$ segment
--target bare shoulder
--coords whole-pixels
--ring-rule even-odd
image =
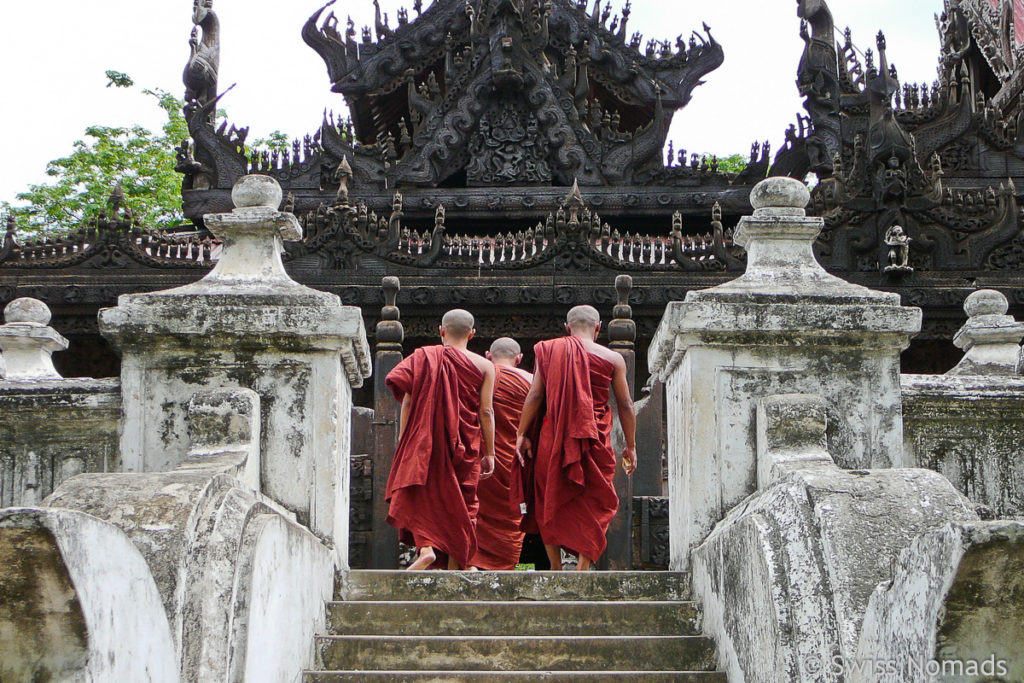
[[[625,368],[625,362],[622,355],[611,349],[595,342],[592,342],[586,345],[588,351],[610,362],[617,368]]]
[[[467,350],[465,353],[478,369],[486,376],[493,376],[495,372],[493,363],[484,357],[476,353]]]
[[[512,370],[518,374],[524,379],[528,382],[532,383],[533,379],[533,374],[519,368],[512,368]]]

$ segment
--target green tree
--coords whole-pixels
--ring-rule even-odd
[[[721,157],[718,159],[720,171],[728,173],[740,173],[749,165],[749,158],[739,154],[734,154],[726,157]]]
[[[85,139],[76,140],[69,156],[50,161],[45,172],[52,180],[46,184],[31,185],[27,191],[18,194],[17,199],[24,205],[13,208],[20,234],[55,234],[73,230],[102,210],[111,191],[120,182],[128,206],[144,227],[158,229],[172,228],[183,223],[180,195],[181,177],[174,169],[176,162],[175,147],[189,136],[180,100],[160,89],[143,89],[141,94],[153,98],[168,117],[159,134],[141,126],[117,127],[95,125],[85,129]],[[134,88],[134,80],[121,72],[107,71],[108,87]]]

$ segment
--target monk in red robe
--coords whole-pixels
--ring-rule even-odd
[[[561,548],[579,557],[578,570],[587,571],[607,547],[607,530],[617,510],[618,500],[613,483],[616,461],[610,438],[613,422],[609,401],[610,390],[614,391],[620,421],[625,437],[626,446],[622,453],[622,466],[629,476],[636,470],[635,415],[627,380],[625,362],[621,355],[595,342],[602,327],[598,312],[591,306],[578,306],[568,313],[566,327],[569,336],[536,344],[534,379],[524,405],[517,436],[517,452],[523,460],[534,456],[534,514],[553,570],[561,570]],[[532,424],[543,413],[543,421],[535,445],[528,436]]]
[[[476,520],[478,509],[477,488],[479,480],[491,476],[494,470],[494,424],[493,401],[495,370],[493,364],[485,358],[468,350],[467,345],[475,333],[473,316],[465,310],[454,310],[445,314],[439,329],[442,345],[419,348],[387,375],[386,382],[402,405],[400,414],[399,441],[387,484],[386,497],[390,504],[387,521],[399,529],[402,541],[417,548],[417,558],[408,569],[415,570],[446,566],[450,569],[469,568],[477,547]]]
[[[491,346],[486,357],[494,363],[496,374],[494,394],[495,428],[495,470],[493,476],[481,482],[478,489],[479,509],[477,524],[477,552],[471,564],[478,569],[499,571],[514,570],[519,559],[525,534],[520,528],[521,514],[511,503],[511,487],[512,467],[516,457],[516,436],[521,411],[533,378],[531,374],[517,368],[522,360],[521,346],[513,339],[506,337],[496,340]]]

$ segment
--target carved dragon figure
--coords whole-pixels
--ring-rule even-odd
[[[183,73],[183,82],[186,87],[185,102],[195,101],[199,106],[207,105],[217,97],[217,90],[220,50],[220,26],[218,17],[212,8],[213,0],[194,0],[193,14],[192,18],[194,26],[190,40],[191,54]],[[200,40],[199,28],[203,29]]]
[[[838,54],[835,46],[833,17],[825,0],[797,0],[799,17],[802,21],[800,34],[806,45],[798,69],[798,83],[800,94],[806,98],[804,105],[814,122],[814,131],[808,136],[807,145],[812,170],[825,177],[832,174],[832,159],[841,146],[841,129],[839,109],[840,87],[838,71]]]

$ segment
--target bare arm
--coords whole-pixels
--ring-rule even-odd
[[[493,364],[486,362],[484,373],[485,377],[481,390],[479,413],[479,419],[482,431],[483,445],[481,478],[486,478],[492,475],[495,467],[494,458],[495,418],[494,419],[493,399],[496,373]]]
[[[545,388],[543,376],[539,366],[533,376],[533,381],[524,403],[517,432],[516,450],[521,464],[525,464],[524,459],[532,457],[532,445],[526,435],[537,417],[545,399]]]
[[[635,472],[637,465],[636,442],[635,438],[636,420],[634,406],[626,376],[626,368],[624,360],[619,355],[616,359],[612,385],[616,401],[617,409],[626,444],[622,454],[622,465],[627,474]]]
[[[398,438],[401,439],[405,427],[408,422],[409,416],[411,409],[411,396],[407,394],[403,396],[399,419],[399,427]]]

